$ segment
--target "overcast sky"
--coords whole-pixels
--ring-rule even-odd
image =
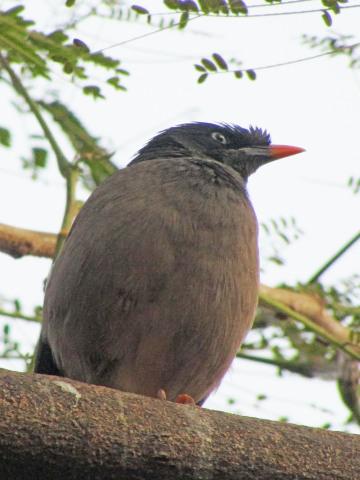
[[[265,222],[272,218],[294,217],[305,235],[282,252],[287,261],[285,267],[267,266],[261,280],[268,284],[303,282],[345,242],[358,231],[359,196],[355,196],[346,185],[348,177],[359,176],[360,79],[358,71],[347,68],[347,59],[323,57],[312,61],[259,71],[256,81],[234,79],[232,74],[213,75],[202,86],[196,83],[197,76],[193,64],[217,51],[227,60],[234,58],[242,62],[244,68],[253,68],[285,62],[317,54],[301,42],[302,34],[323,36],[335,33],[356,34],[360,23],[360,8],[350,8],[333,17],[334,23],[330,29],[325,26],[320,13],[246,18],[201,18],[190,22],[185,32],[169,30],[108,49],[106,53],[122,60],[122,66],[132,73],[125,81],[129,93],[114,92],[105,87],[106,100],[94,102],[87,97],[54,67],[52,84],[40,84],[33,96],[50,98],[50,91],[61,90],[61,99],[70,105],[95,135],[101,138],[104,146],[115,152],[114,161],[119,165],[125,165],[140,146],[156,132],[174,124],[191,121],[210,121],[233,122],[245,127],[253,125],[265,128],[270,132],[273,142],[300,146],[306,149],[305,153],[278,161],[261,169],[249,180],[249,189],[259,220]],[[284,414],[299,423],[319,425],[336,417],[334,425],[340,429],[348,413],[342,406],[332,383],[313,381],[306,380],[287,374],[287,382],[274,378],[274,369],[243,362],[232,370],[217,394],[207,403],[210,408],[225,408],[229,395],[237,400],[232,409],[241,413],[275,419]],[[2,125],[14,130],[14,150],[0,149],[0,222],[22,227],[55,232],[59,229],[63,212],[65,190],[52,160],[51,169],[37,182],[29,181],[29,175],[20,168],[20,157],[28,155],[35,143],[29,144],[28,134],[39,133],[39,128],[30,117],[19,117],[10,103],[10,90],[2,83],[1,96]],[[0,270],[3,274],[0,293],[5,298],[23,298],[26,308],[42,303],[42,284],[51,263],[47,260],[27,258],[16,261],[0,253]],[[156,29],[143,22],[117,22],[90,18],[81,25],[75,36],[85,40],[92,52],[136,37]],[[39,19],[42,27],[50,31],[60,25],[69,11],[58,6],[66,2],[27,0],[26,16]],[[323,278],[331,284],[358,271],[360,248],[358,244]],[[252,14],[265,14],[321,8],[321,2],[309,0],[305,2],[250,10]],[[31,349],[36,339],[38,330],[18,320],[15,335]],[[154,12],[166,12],[160,1],[137,2]],[[257,393],[267,393],[273,400],[256,402]],[[267,237],[260,237],[260,247],[263,252],[268,250]],[[18,3],[1,1],[0,8]],[[360,5],[360,1],[349,1],[349,6]],[[259,0],[248,5],[263,3]]]

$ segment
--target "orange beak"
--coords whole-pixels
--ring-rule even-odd
[[[273,160],[297,154],[305,151],[306,150],[300,147],[299,147],[284,145],[270,145],[269,147],[270,151],[270,155]]]

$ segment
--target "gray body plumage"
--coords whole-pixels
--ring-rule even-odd
[[[187,393],[197,402],[203,400],[220,382],[252,324],[257,301],[258,279],[257,221],[246,191],[246,177],[241,170],[220,162],[200,150],[189,156],[191,143],[184,150],[171,142],[163,142],[163,149],[144,147],[132,165],[114,174],[95,190],[78,214],[62,252],[54,264],[46,289],[43,326],[38,348],[35,371],[42,373],[55,373],[86,382],[104,385],[126,391],[153,396],[161,389],[165,390],[168,400],[175,400],[178,394]],[[258,143],[264,148],[270,141],[263,136]],[[50,355],[54,370],[46,366]]]

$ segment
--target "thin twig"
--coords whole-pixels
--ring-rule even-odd
[[[346,243],[320,268],[314,273],[308,281],[307,283],[310,284],[316,283],[323,274],[348,250],[360,239],[360,232],[358,232]]]
[[[311,365],[310,363],[302,363],[302,364],[290,361],[281,360],[277,360],[253,355],[249,355],[241,352],[238,352],[236,355],[237,358],[248,360],[273,366],[295,373],[300,374],[306,377],[311,378],[314,376],[312,372]]]
[[[73,221],[77,213],[76,192],[76,187],[80,172],[79,168],[75,165],[70,165],[66,179],[66,201],[65,210],[61,227],[61,230],[57,238],[57,241],[55,249],[55,254],[54,259],[59,254],[66,238],[70,230]]]
[[[60,173],[65,179],[67,176],[70,165],[55,139],[51,131],[41,113],[35,101],[30,96],[21,81],[4,56],[0,54],[0,64],[7,72],[15,89],[24,99],[43,130],[44,136],[46,137],[50,144],[56,157]]]
[[[42,318],[40,317],[26,315],[20,312],[11,312],[1,309],[0,310],[0,316],[3,316],[15,319],[18,319],[40,323],[42,322]]]

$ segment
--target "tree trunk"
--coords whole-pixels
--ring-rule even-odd
[[[355,480],[360,478],[360,436],[243,417],[130,394],[103,387],[90,385],[59,377],[23,374],[0,370],[0,478],[5,480],[62,479],[171,480],[175,479],[264,480]]]

